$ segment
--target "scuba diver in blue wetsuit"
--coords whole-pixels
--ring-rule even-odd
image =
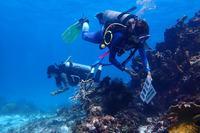
[[[142,59],[143,65],[147,74],[147,77],[142,88],[140,95],[141,100],[148,104],[156,94],[156,92],[151,82],[152,80],[150,69],[145,50],[146,45],[147,47],[146,41],[149,37],[149,29],[148,25],[145,21],[130,13],[136,8],[134,7],[124,12],[120,12],[111,10],[107,10],[103,12],[97,14],[96,16],[99,22],[102,25],[102,29],[96,32],[90,32],[89,21],[87,18],[82,18],[77,22],[69,27],[65,31],[62,35],[63,40],[67,43],[72,43],[82,30],[82,39],[86,40],[86,41],[94,43],[99,44],[100,49],[108,48],[110,52],[107,52],[103,55],[109,55],[109,59],[110,63],[122,71],[124,71],[132,76],[136,75],[133,70],[126,67],[126,64],[131,60],[137,50]],[[130,52],[128,58],[121,63],[116,59],[116,56],[120,56],[126,52]]]
[[[111,64],[112,64],[122,71],[124,71],[133,76],[133,72],[125,66],[125,62],[123,63],[118,62],[116,58],[116,55],[120,56],[121,55],[125,52],[133,49],[138,50],[140,55],[142,58],[143,64],[147,73],[147,78],[152,79],[151,76],[149,64],[147,58],[145,51],[146,40],[148,39],[149,35],[149,28],[146,22],[145,21],[140,19],[136,16],[131,14],[127,11],[128,12],[119,12],[110,10],[106,10],[106,11],[97,14],[96,16],[100,24],[103,25],[101,30],[96,32],[90,32],[89,29],[89,23],[88,19],[84,18],[80,19],[79,22],[82,23],[82,38],[87,41],[94,43],[100,44],[100,48],[102,49],[106,47],[110,48],[109,49],[109,60]]]

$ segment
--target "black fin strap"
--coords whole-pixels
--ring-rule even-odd
[[[116,18],[120,20],[123,16],[123,15],[128,13],[124,12],[122,13]]]

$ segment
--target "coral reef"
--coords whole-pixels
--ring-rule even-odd
[[[86,96],[87,97],[81,98],[81,105],[85,108],[81,108],[86,110],[87,115],[86,119],[76,124],[75,129],[74,127],[73,132],[77,133],[88,132],[100,132],[104,133],[109,132],[128,132],[132,133],[132,132],[136,131],[138,126],[144,122],[140,120],[145,118],[144,117],[140,112],[136,110],[137,106],[135,102],[133,100],[132,92],[131,92],[129,87],[122,82],[122,81],[118,79],[112,80],[108,77],[107,77],[103,79],[103,80],[95,89],[91,89],[92,91]],[[85,87],[81,86],[81,91],[78,92],[76,97],[77,99],[77,96],[83,95],[83,90],[87,90],[87,84]],[[92,84],[90,82],[89,80],[88,84]],[[84,82],[85,85],[88,82]]]
[[[176,25],[166,30],[164,34],[165,38],[164,42],[158,43],[155,51],[148,52],[149,61],[152,68],[153,84],[158,94],[149,105],[141,103],[139,96],[141,89],[141,85],[144,81],[146,75],[142,68],[142,64],[139,58],[137,56],[132,65],[134,70],[138,71],[138,75],[132,78],[132,80],[126,87],[122,82],[114,80],[111,82],[109,78],[105,78],[97,88],[93,88],[93,92],[88,97],[89,101],[86,106],[87,112],[93,112],[91,113],[87,113],[86,119],[77,124],[77,125],[73,132],[142,132],[142,130],[145,132],[168,132],[166,131],[172,132],[185,130],[186,128],[191,129],[191,132],[198,132],[199,116],[200,113],[198,108],[199,106],[200,92],[199,94],[200,86],[200,62],[199,58],[200,54],[200,11],[186,23],[186,16],[178,20]],[[147,126],[140,126],[145,124]]]
[[[106,77],[98,84],[94,83],[93,80],[82,81],[75,94],[71,99],[75,101],[75,105],[70,109],[63,108],[58,110],[56,115],[46,118],[38,119],[23,126],[17,131],[24,132],[35,132],[39,133],[46,132],[53,132],[60,133],[64,132],[85,133],[154,133],[178,133],[184,133],[188,132],[195,133],[200,133],[200,71],[200,12],[197,12],[194,17],[187,21],[187,17],[185,16],[179,19],[176,25],[166,30],[164,34],[165,38],[164,41],[156,45],[156,51],[148,51],[149,62],[152,69],[153,84],[157,92],[151,103],[147,105],[140,100],[139,95],[141,90],[141,86],[144,82],[146,75],[142,68],[142,64],[140,58],[136,57],[134,62],[132,63],[133,69],[137,71],[138,75],[134,76],[128,85],[117,79],[112,80],[108,77]]]
[[[91,85],[93,81],[91,80],[90,80],[86,82],[82,82],[80,86],[80,90],[78,90],[77,94],[72,98],[75,100],[79,100],[82,108],[83,108],[86,110],[91,109],[95,106],[99,106],[102,108],[102,112],[108,114],[114,114],[119,111],[122,110],[128,106],[128,105],[132,100],[132,94],[129,89],[122,81],[118,79],[112,80],[108,77],[106,77],[100,84],[99,86],[91,86]],[[89,91],[88,90],[88,86],[90,86]]]
[[[165,41],[157,44],[156,47],[156,51],[148,52],[149,62],[152,69],[153,84],[156,90],[159,95],[156,96],[153,101],[155,105],[160,105],[158,111],[163,110],[167,110],[171,104],[175,101],[179,101],[181,99],[186,96],[190,96],[197,95],[200,89],[200,82],[198,82],[200,79],[200,62],[199,58],[200,54],[200,44],[199,40],[200,34],[200,20],[199,22],[200,15],[200,11],[186,23],[183,21],[186,21],[186,17],[184,17],[178,21],[176,25],[170,28],[165,31]],[[142,68],[141,64],[139,59],[137,58],[133,64],[133,68],[140,68],[138,77],[134,77],[132,84],[137,91],[139,91],[141,87],[140,85],[143,81],[145,75],[141,68]],[[137,83],[133,82],[136,81]]]
[[[179,20],[176,25],[166,30],[165,35],[165,41],[156,45],[156,50],[148,53],[150,64],[152,67],[153,84],[158,94],[153,100],[152,105],[146,105],[144,109],[148,109],[151,113],[156,111],[161,116],[155,117],[151,121],[147,121],[149,124],[146,130],[150,130],[153,132],[163,132],[168,130],[173,133],[176,132],[186,132],[186,131],[195,133],[199,131],[199,118],[200,112],[199,108],[200,102],[199,103],[200,95],[200,59],[199,61],[200,53],[200,44],[199,40],[200,34],[200,12],[197,13],[187,23],[183,22],[186,21],[186,17]],[[141,68],[142,68],[140,59],[136,58],[136,60],[133,64],[133,68],[139,68],[139,73],[138,77],[133,77],[133,81],[139,82],[140,84],[132,82],[132,85],[136,88],[135,92],[139,92],[141,84],[145,75]],[[151,111],[152,106],[155,108]],[[168,109],[168,112],[164,111]]]
[[[200,118],[200,106],[199,102],[196,102],[196,97],[189,98],[191,99],[189,100],[194,102],[189,102],[187,98],[186,102],[181,101],[175,105],[171,105],[167,112],[163,113],[163,114],[152,121],[148,121],[149,125],[148,123],[147,127],[152,130],[150,131],[157,132],[161,132],[168,131],[171,133],[181,132],[185,133],[184,130],[188,132],[197,133],[199,133],[200,129],[200,124],[199,126]],[[188,130],[185,130],[186,129]]]

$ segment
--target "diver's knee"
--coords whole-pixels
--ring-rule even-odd
[[[82,33],[82,39],[87,41],[88,39],[87,35],[87,31],[86,31]]]

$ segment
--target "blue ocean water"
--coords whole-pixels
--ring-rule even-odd
[[[95,45],[84,41],[80,37],[73,43],[75,44],[68,45],[63,42],[61,38],[62,32],[70,25],[84,15],[89,18],[91,26],[91,30],[98,30],[100,27],[97,21],[94,17],[96,13],[108,9],[123,11],[129,8],[133,5],[136,5],[136,1],[132,0],[109,0],[111,1],[103,0],[91,1],[87,0],[20,0],[1,0],[0,3],[0,80],[0,96],[10,100],[16,100],[23,99],[32,102],[41,107],[47,107],[56,106],[62,103],[69,103],[67,97],[73,93],[73,88],[67,92],[56,97],[50,96],[49,92],[55,89],[55,85],[54,80],[47,78],[46,71],[48,65],[64,61],[68,56],[72,56],[72,59],[77,62],[89,65],[96,61],[97,57],[104,52]],[[145,12],[145,13],[142,17],[149,23],[151,32],[151,38],[148,43],[154,48],[155,43],[163,40],[163,34],[164,30],[174,24],[176,20],[184,15],[192,16],[195,12],[199,10],[200,4],[200,0],[155,0],[156,9]],[[129,78],[128,75],[122,73],[114,67],[106,67],[103,72],[103,76],[107,75],[124,79],[127,82]],[[141,8],[139,5],[138,10]]]

